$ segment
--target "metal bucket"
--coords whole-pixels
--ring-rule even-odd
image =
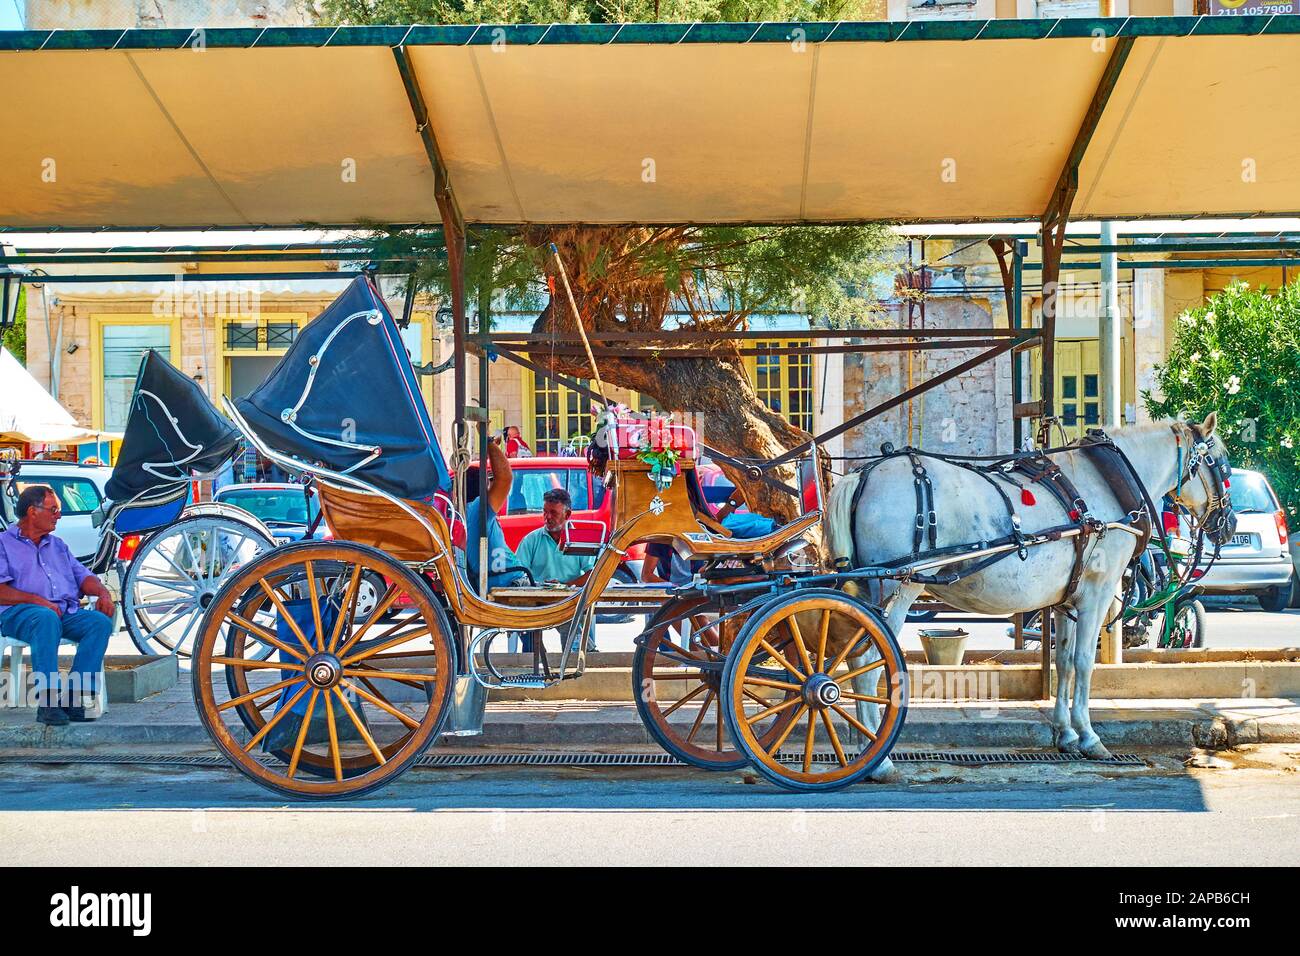
[[[925,652],[927,663],[931,665],[962,665],[964,658],[964,653],[968,632],[962,628],[933,628],[920,630],[920,639]]]
[[[473,736],[481,734],[487,699],[487,689],[468,675],[457,674],[454,679],[453,693],[447,722],[442,732],[443,736]]]

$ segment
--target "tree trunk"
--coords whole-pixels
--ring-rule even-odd
[[[771,459],[807,440],[809,435],[768,408],[755,393],[733,341],[719,341],[717,358],[597,358],[602,381],[653,397],[663,409],[702,413],[706,425],[703,440],[723,453],[740,458]],[[800,514],[800,500],[760,480],[752,480],[731,466],[719,463],[730,479],[741,489],[751,510],[785,523]],[[573,333],[572,310],[562,290],[537,319],[533,329],[534,333]],[[586,357],[552,356],[541,346],[531,353],[532,361],[555,372],[582,379],[592,378]],[[797,467],[790,464],[767,473],[793,488],[799,488]],[[593,345],[599,345],[600,332],[588,330]]]

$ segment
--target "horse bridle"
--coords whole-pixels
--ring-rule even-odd
[[[1207,534],[1214,543],[1216,556],[1221,545],[1225,543],[1232,527],[1233,513],[1229,481],[1232,468],[1225,454],[1219,458],[1213,454],[1209,440],[1194,423],[1182,423],[1191,434],[1191,447],[1188,451],[1186,467],[1179,463],[1177,483],[1173,495],[1175,504],[1187,511],[1190,520],[1198,534]],[[1200,481],[1206,494],[1207,506],[1199,520],[1182,497],[1183,485],[1194,476]],[[1176,425],[1174,431],[1178,455],[1181,459],[1183,437]]]

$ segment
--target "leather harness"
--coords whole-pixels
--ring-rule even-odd
[[[1104,535],[1107,523],[1093,515],[1075,485],[1049,455],[1067,451],[1079,451],[1095,467],[1139,534],[1134,544],[1134,557],[1141,554],[1154,533],[1154,514],[1147,495],[1126,455],[1101,429],[1090,429],[1085,437],[1067,446],[990,459],[948,456],[908,447],[896,451],[886,442],[879,457],[857,470],[862,475],[853,493],[850,514],[850,540],[855,551],[852,562],[856,567],[856,518],[870,473],[885,461],[905,455],[911,464],[916,504],[911,560],[1012,543],[1017,549],[976,560],[941,582],[915,574],[911,579],[929,583],[949,583],[983,569],[1014,553],[1023,561],[1029,556],[1019,516],[999,479],[1023,491],[1027,488],[1014,476],[1022,474],[1029,484],[1042,487],[1057,500],[1072,523],[1038,532],[1049,540],[1061,540],[1064,532],[1077,528],[1079,533],[1071,536],[1075,556],[1063,603],[1068,603],[1075,593],[1082,577],[1089,540]],[[967,469],[990,483],[1000,496],[1007,512],[1011,533],[993,542],[937,548],[937,516],[933,484],[921,459],[931,458]],[[921,548],[928,538],[928,551]]]

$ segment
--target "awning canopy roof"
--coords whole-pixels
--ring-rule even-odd
[[[857,23],[317,28],[0,32],[0,85],[12,102],[10,134],[0,138],[0,229],[167,228],[436,223],[435,179],[392,48],[404,47],[430,113],[431,129],[467,223],[707,223],[1024,220],[1043,215],[1119,35],[1136,38],[1081,162],[1073,219],[1300,214],[1300,16]]]

